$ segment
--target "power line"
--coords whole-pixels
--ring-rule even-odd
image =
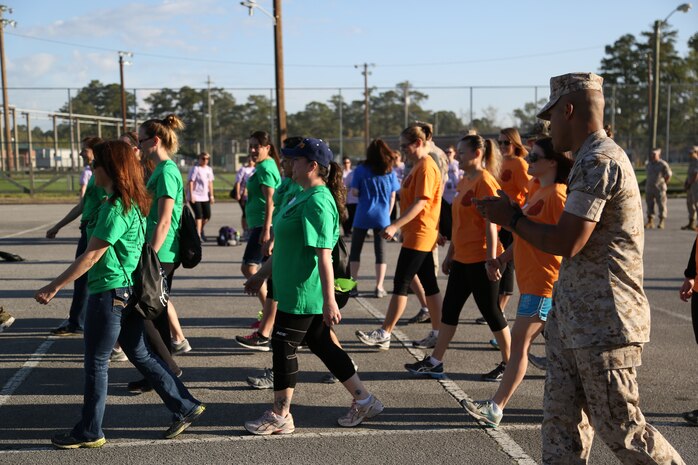
[[[455,65],[487,63],[552,56],[598,49],[606,45],[596,45],[587,47],[530,54],[495,58],[487,58],[457,61],[410,63],[398,63],[380,64],[379,67],[390,68],[428,66],[451,66]],[[247,62],[169,55],[157,54],[146,52],[134,51],[135,54],[146,57],[192,62],[227,64],[247,66],[274,66],[274,63]],[[119,49],[88,45],[15,33],[6,31],[6,35],[61,45],[95,50],[118,53]],[[305,68],[350,68],[354,65],[308,64],[284,64],[288,67]]]

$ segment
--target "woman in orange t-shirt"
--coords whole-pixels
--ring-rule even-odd
[[[523,145],[518,129],[513,128],[506,128],[501,130],[498,139],[498,144],[503,157],[502,165],[500,173],[500,185],[509,198],[515,201],[522,207],[525,203],[529,193],[529,183],[531,179],[528,173],[528,165],[525,158],[529,151]],[[509,300],[514,291],[514,261],[510,261],[502,271],[499,290],[499,303],[503,312]],[[511,245],[513,240],[512,233],[505,229],[501,229],[499,235],[500,240],[505,249]]]
[[[403,241],[395,271],[393,292],[385,319],[381,328],[368,332],[356,331],[357,338],[364,344],[387,350],[390,344],[391,332],[404,312],[407,302],[408,287],[416,274],[424,288],[433,330],[424,340],[416,342],[414,346],[421,347],[428,344],[438,336],[438,327],[441,315],[441,298],[436,276],[432,252],[437,240],[442,191],[441,175],[438,167],[429,154],[432,130],[431,125],[424,123],[416,123],[402,131],[400,138],[400,149],[412,163],[413,167],[403,181],[400,193],[400,217],[383,230],[383,238],[390,241],[400,228]]]
[[[504,372],[501,384],[491,400],[481,401],[465,401],[464,406],[472,416],[487,423],[491,426],[497,426],[502,417],[504,408],[524,377],[528,364],[527,356],[531,343],[543,329],[549,311],[552,306],[552,293],[554,284],[557,280],[561,257],[544,253],[516,235],[513,244],[503,254],[487,263],[488,271],[493,272],[503,269],[513,258],[517,263],[517,280],[520,296],[516,319],[512,330],[510,359]],[[540,186],[524,205],[522,211],[529,220],[546,224],[556,224],[563,212],[566,198],[566,180],[572,166],[572,160],[564,154],[553,151],[552,140],[548,137],[536,141],[528,158],[528,173],[541,182]]]
[[[495,370],[482,376],[485,381],[499,381],[508,360],[510,336],[508,325],[498,305],[498,288],[499,270],[487,271],[486,260],[494,258],[503,250],[498,242],[496,225],[483,218],[477,210],[473,199],[494,196],[500,187],[496,179],[501,161],[501,157],[494,141],[485,139],[477,135],[468,135],[461,139],[457,146],[457,156],[464,174],[456,189],[457,191],[452,204],[453,221],[452,240],[442,266],[443,272],[449,276],[447,288],[443,303],[440,330],[434,351],[420,362],[404,365],[412,373],[439,378],[444,375],[442,360],[450,342],[455,334],[460,314],[467,299],[473,294],[478,307],[498,342],[502,356],[502,361]]]

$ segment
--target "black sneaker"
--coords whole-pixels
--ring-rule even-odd
[[[443,362],[437,365],[433,365],[430,361],[430,357],[428,354],[423,360],[415,363],[409,364],[409,363],[404,365],[405,369],[413,374],[422,375],[427,375],[433,378],[439,379],[444,377]]]
[[[68,323],[52,330],[50,334],[58,336],[75,336],[79,335],[83,333],[82,329],[70,323]]]
[[[420,308],[419,312],[413,317],[408,320],[408,324],[419,323],[427,323],[431,322],[431,320],[430,315],[428,310],[424,308]]]
[[[475,320],[475,322],[476,324],[481,325],[487,325],[487,322],[485,318],[484,317],[480,317]]]
[[[106,439],[104,437],[93,440],[84,440],[73,437],[71,433],[63,433],[54,435],[51,441],[56,448],[63,449],[92,448],[100,448],[106,443]]]
[[[152,391],[153,387],[148,380],[144,378],[138,381],[129,382],[127,387],[129,391],[135,394],[139,394]]]
[[[203,414],[207,407],[203,404],[198,404],[191,412],[181,419],[173,422],[172,424],[164,434],[163,437],[166,439],[172,439],[179,435],[185,430],[197,419]]]
[[[490,372],[486,374],[482,375],[482,380],[492,382],[499,382],[502,380],[504,371],[506,367],[506,363],[502,362],[494,369]]]
[[[246,336],[236,336],[235,341],[241,346],[250,349],[260,351],[270,351],[271,347],[271,339],[263,336],[257,331],[254,332]]]

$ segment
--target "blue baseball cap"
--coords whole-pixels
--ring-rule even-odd
[[[333,153],[325,142],[321,139],[309,138],[305,138],[299,144],[292,148],[282,148],[281,151],[284,156],[293,158],[296,157],[304,157],[311,161],[314,161],[325,168],[329,167],[334,157]]]

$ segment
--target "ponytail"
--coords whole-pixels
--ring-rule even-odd
[[[502,157],[497,144],[493,139],[485,139],[479,135],[466,135],[459,141],[465,144],[473,151],[480,149],[483,153],[483,166],[494,178],[499,179],[500,169],[501,169]]]
[[[184,124],[180,118],[172,113],[161,120],[157,119],[151,119],[144,122],[140,126],[149,137],[159,137],[163,148],[167,151],[168,155],[174,155],[179,149],[179,144],[177,132],[184,128]]]
[[[281,164],[279,155],[275,146],[272,142],[269,134],[265,131],[254,131],[250,136],[251,139],[256,139],[261,146],[270,146],[269,155],[275,162],[278,170],[281,171]]]
[[[329,167],[325,167],[318,165],[318,173],[321,179],[325,182],[326,186],[330,191],[335,201],[339,216],[340,223],[344,222],[348,217],[348,213],[346,207],[346,188],[343,182],[343,174],[342,169],[336,162],[332,161]]]

